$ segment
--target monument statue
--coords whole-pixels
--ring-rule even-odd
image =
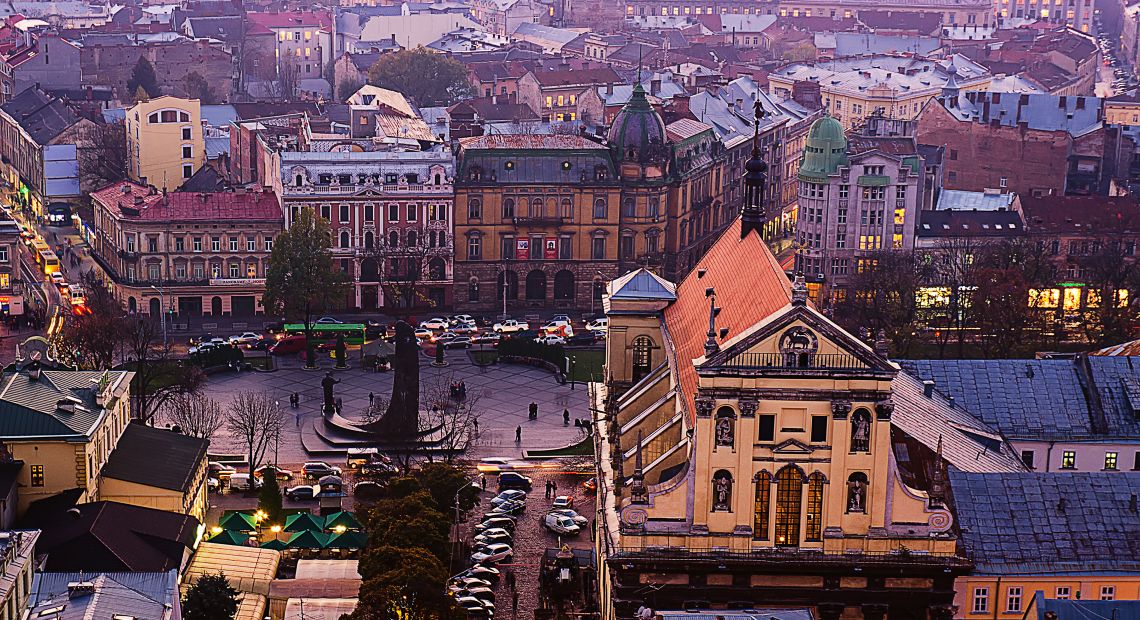
[[[335,364],[337,368],[345,368],[346,366],[345,360],[346,348],[345,342],[343,334],[338,334],[335,345]]]
[[[328,413],[335,411],[335,401],[333,393],[333,386],[341,381],[334,378],[332,373],[328,372],[322,381],[323,395],[323,412]]]
[[[391,360],[394,374],[392,394],[387,411],[376,421],[359,427],[364,430],[384,433],[395,438],[411,438],[419,434],[419,361],[420,349],[412,326],[402,320],[396,324],[395,335],[395,353]]]

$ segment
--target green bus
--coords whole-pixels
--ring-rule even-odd
[[[345,343],[349,345],[362,345],[365,341],[365,325],[353,323],[322,323],[312,325],[311,331],[313,339],[319,342],[335,342],[338,336],[343,335]],[[285,324],[284,330],[287,335],[305,335],[305,324]]]

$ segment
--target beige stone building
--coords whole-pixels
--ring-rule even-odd
[[[129,178],[143,185],[151,185],[163,190],[173,190],[180,186],[202,166],[206,158],[199,100],[165,96],[153,99],[140,101],[126,111],[127,166]]]

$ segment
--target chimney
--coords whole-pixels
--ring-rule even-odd
[[[953,396],[948,396],[947,398],[948,404],[950,408],[954,408],[955,406],[955,401]]]
[[[41,371],[40,364],[38,360],[34,360],[26,367],[27,371],[29,380],[35,382],[39,380],[41,375]]]
[[[932,398],[935,385],[935,382],[931,380],[923,380],[923,392],[924,396],[928,398]]]
[[[662,82],[660,78],[655,78],[650,81],[650,95],[656,96],[660,93]]]
[[[67,584],[68,594],[68,598],[75,598],[90,595],[94,593],[95,589],[93,582],[87,581],[83,581],[81,582],[70,582]]]

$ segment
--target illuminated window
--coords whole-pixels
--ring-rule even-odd
[[[771,491],[771,476],[767,471],[762,471],[757,475],[755,496],[753,536],[753,540],[768,540],[769,536],[770,497]]]
[[[899,233],[894,233],[892,237],[892,249],[903,249],[903,235]]]
[[[569,104],[572,105],[576,105],[576,96],[575,94],[571,94],[570,96],[569,94]]]
[[[564,106],[565,104],[565,99],[563,95],[559,95],[557,99],[558,105],[560,106]]]
[[[789,465],[778,471],[777,478],[775,532],[775,543],[780,546],[798,546],[800,535],[800,523],[803,480],[803,475],[800,469],[793,465]]]
[[[304,39],[307,41],[311,40],[312,36],[312,31],[305,31],[304,34]]]
[[[898,225],[904,224],[905,216],[905,209],[895,209],[894,214],[894,223]]]
[[[1106,452],[1104,459],[1104,470],[1117,470],[1118,453],[1116,452]]]
[[[860,250],[872,250],[870,251],[881,249],[881,237],[877,235],[861,235],[859,247]]]
[[[1062,455],[1061,468],[1064,469],[1075,469],[1075,461],[1076,455],[1075,451],[1064,451]]]
[[[32,465],[30,469],[31,483],[31,487],[43,487],[45,484],[45,474],[43,465]]]
[[[553,97],[548,95],[545,99],[545,103],[547,108],[549,108],[553,107]]]
[[[805,516],[806,520],[805,535],[805,541],[822,541],[822,513],[824,478],[823,474],[815,471],[809,478],[807,502]]]
[[[279,35],[279,41],[283,41],[282,42],[286,41],[287,36],[287,32],[280,32]]]

